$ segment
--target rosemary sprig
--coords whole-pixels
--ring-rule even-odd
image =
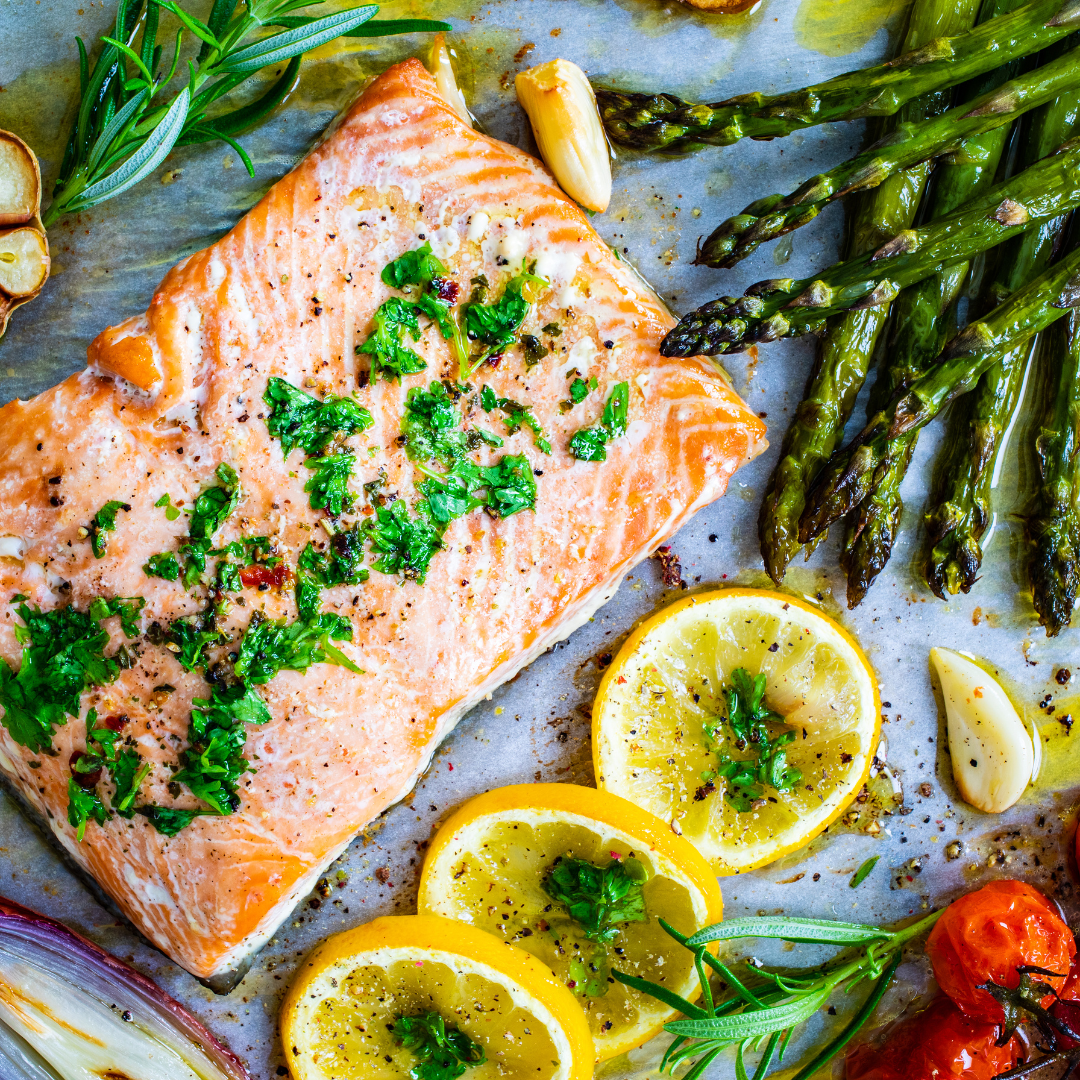
[[[675,1036],[661,1061],[661,1071],[674,1069],[678,1064],[694,1059],[682,1080],[697,1080],[713,1060],[728,1047],[736,1046],[736,1080],[749,1080],[745,1057],[747,1051],[761,1054],[751,1080],[763,1080],[774,1060],[780,1062],[794,1030],[826,1005],[833,992],[843,985],[848,994],[862,981],[873,980],[875,985],[853,1018],[829,1044],[796,1072],[795,1080],[806,1080],[844,1048],[873,1012],[896,972],[905,944],[929,930],[942,912],[935,912],[898,931],[868,925],[786,917],[751,917],[726,921],[685,937],[660,919],[666,932],[693,953],[703,995],[698,1005],[688,1001],[659,984],[614,970],[614,978],[679,1010],[683,1017],[665,1024],[665,1030]],[[742,978],[707,949],[710,943],[748,938],[776,939],[796,943],[826,944],[856,951],[814,968],[772,971],[747,963],[747,972]],[[721,977],[724,996],[714,999],[706,967]]]
[[[64,215],[90,209],[124,192],[152,173],[176,145],[221,140],[235,150],[252,176],[253,163],[234,137],[267,117],[295,87],[303,53],[343,35],[369,38],[419,31],[449,31],[451,27],[443,22],[416,19],[369,22],[379,10],[375,4],[356,7],[320,17],[292,14],[323,0],[245,0],[239,13],[240,0],[215,0],[205,23],[187,12],[174,0],[147,0],[123,0],[119,0],[113,35],[102,37],[103,49],[91,70],[85,45],[79,38],[81,100],[44,223],[48,228]],[[260,97],[246,105],[211,117],[208,113],[215,104],[262,69],[285,63],[285,70]],[[165,91],[178,71],[185,30],[201,42],[197,57],[186,62],[187,84],[169,99]],[[162,65],[166,50],[157,42],[161,10],[169,12],[180,22],[168,67]],[[281,30],[261,37],[259,32],[270,26]]]

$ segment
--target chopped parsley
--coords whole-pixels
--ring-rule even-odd
[[[402,335],[407,331],[414,341],[419,340],[418,308],[413,304],[399,297],[390,297],[375,312],[373,318],[373,332],[363,344],[356,347],[357,354],[368,354],[371,358],[371,378],[374,382],[382,372],[390,380],[419,372],[426,368],[426,362],[416,353],[403,344]]]
[[[385,574],[402,573],[404,577],[423,584],[432,558],[442,545],[439,530],[430,522],[423,503],[416,518],[410,518],[408,509],[403,501],[397,500],[388,505],[375,508],[375,518],[365,520],[361,527],[370,542],[374,568]]]
[[[421,247],[405,253],[385,266],[381,274],[381,280],[389,287],[404,291],[411,287],[424,286],[439,278],[447,277],[450,273],[443,263],[433,254],[430,242],[425,242]]]
[[[168,808],[156,805],[145,805],[138,808],[137,812],[147,817],[150,822],[160,834],[171,837],[176,835],[191,823],[196,817],[205,816],[212,811]]]
[[[165,636],[166,646],[189,673],[206,664],[205,649],[226,642],[228,637],[218,624],[224,613],[224,604],[209,607],[196,615],[178,618],[171,623]]]
[[[152,554],[143,566],[144,573],[150,577],[157,577],[171,581],[177,581],[180,575],[180,565],[175,555],[171,552]]]
[[[128,748],[119,753],[109,767],[115,787],[115,791],[112,801],[112,809],[122,817],[131,818],[135,812],[134,800],[143,781],[150,772],[152,767],[150,763],[141,761],[140,755],[134,749]]]
[[[260,725],[269,721],[270,714],[263,700],[253,687],[241,683],[230,687],[213,686],[210,699],[194,699],[189,728],[189,746],[181,755],[182,768],[175,776],[175,780],[186,785],[193,794],[220,815],[229,815],[239,809],[238,785],[245,773],[252,770],[242,753],[247,739],[245,723]]]
[[[500,298],[494,304],[486,304],[473,299],[464,307],[467,337],[483,346],[480,352],[470,357],[470,368],[463,378],[468,378],[488,359],[501,353],[514,344],[517,332],[531,311],[532,304],[550,284],[544,279],[524,270],[508,281]]]
[[[480,404],[485,412],[489,413],[497,409],[504,413],[503,419],[508,434],[512,435],[523,427],[527,427],[533,432],[535,445],[545,454],[551,454],[551,444],[547,439],[542,427],[530,407],[507,398],[499,398],[488,384],[481,389]]]
[[[50,748],[55,728],[65,724],[68,716],[78,716],[81,694],[85,688],[112,683],[122,666],[117,658],[103,655],[110,635],[99,624],[116,602],[102,602],[108,609],[82,612],[71,606],[47,612],[32,609],[22,602],[17,610],[25,625],[14,625],[15,638],[22,647],[22,662],[17,674],[4,662],[0,660],[0,704],[4,709],[3,724],[16,742],[34,751]]]
[[[521,335],[520,342],[526,367],[530,369],[540,363],[551,352],[548,348],[542,345],[540,339],[533,335]]]
[[[595,377],[591,377],[588,382],[579,376],[574,378],[569,387],[570,399],[574,405],[579,404],[586,399],[590,391],[598,388],[598,384]]]
[[[273,622],[257,611],[252,617],[243,638],[234,670],[237,677],[253,684],[267,683],[282,669],[304,671],[313,663],[333,663],[357,673],[363,673],[331,640],[352,640],[352,625],[345,617],[329,613],[318,614],[315,618],[289,623],[285,620]]]
[[[225,462],[217,465],[216,474],[221,486],[214,486],[206,489],[195,499],[189,525],[189,536],[195,539],[211,539],[235,509],[243,496],[236,471]]]
[[[629,383],[622,382],[615,385],[605,405],[601,420],[596,426],[579,429],[570,439],[569,448],[572,455],[580,460],[587,461],[606,461],[606,443],[624,435],[627,429],[629,396]]]
[[[447,1024],[437,1012],[431,1011],[423,1014],[398,1016],[390,1030],[403,1048],[413,1051],[418,1061],[409,1074],[412,1080],[455,1080],[463,1075],[470,1066],[477,1066],[486,1063],[485,1049],[455,1027]]]
[[[112,615],[119,615],[123,634],[130,639],[139,636],[140,628],[136,620],[147,602],[142,597],[124,598],[115,598],[108,600],[99,597],[92,600],[87,611],[91,617],[100,621]]]
[[[108,540],[106,534],[116,530],[116,514],[121,509],[127,512],[131,510],[130,504],[112,500],[105,503],[94,516],[90,528],[91,547],[95,558],[101,559],[106,553]]]
[[[647,921],[643,890],[647,872],[642,864],[631,858],[613,861],[606,867],[597,866],[584,860],[564,856],[557,859],[542,883],[543,890],[555,901],[565,906],[570,916],[581,928],[587,938],[597,942],[609,943],[618,936],[620,924]]]
[[[165,492],[153,505],[159,508],[164,507],[166,519],[171,522],[177,520],[180,516],[182,511],[177,507],[173,505],[169,494]]]
[[[506,455],[496,465],[480,469],[487,488],[486,508],[494,515],[504,519],[526,509],[535,509],[537,490],[531,463],[525,455]]]
[[[740,813],[750,812],[757,801],[764,797],[766,786],[780,793],[789,790],[802,779],[801,771],[786,764],[786,748],[795,738],[795,730],[784,722],[784,718],[767,707],[764,701],[766,678],[762,673],[753,678],[746,669],[738,668],[732,672],[730,685],[724,689],[728,715],[705,727],[706,736],[717,748],[719,763],[715,774],[702,774],[708,783],[716,776],[726,779],[725,799]],[[729,740],[740,753],[750,751],[749,759],[734,759],[721,748]]]
[[[263,398],[270,409],[266,422],[269,433],[280,441],[284,458],[298,446],[309,456],[321,453],[338,436],[350,436],[370,428],[374,422],[369,411],[350,398],[328,395],[322,402],[279,377],[272,377],[268,382]]]
[[[310,542],[306,545],[297,562],[296,602],[301,619],[312,619],[320,613],[322,589],[341,584],[356,585],[368,580],[369,572],[363,565],[363,536],[358,522],[349,529],[340,530],[331,537],[327,549],[319,550]]]
[[[305,467],[313,470],[314,474],[304,486],[304,491],[310,494],[309,505],[314,509],[324,508],[332,517],[337,517],[344,511],[350,511],[354,504],[354,497],[348,489],[348,483],[353,471],[356,456],[349,454],[336,454],[323,457],[309,458],[305,461]]]
[[[406,401],[401,436],[410,460],[425,461],[437,460],[449,465],[480,443],[482,436],[476,432],[466,432],[461,429],[461,415],[455,403],[462,393],[456,386],[433,381],[428,390],[417,387],[410,389]]]
[[[76,829],[77,840],[82,843],[88,822],[92,819],[102,826],[109,820],[109,813],[96,790],[82,788],[72,776],[68,781],[68,790],[69,800],[67,818],[72,827]]]
[[[524,455],[505,455],[495,466],[480,466],[463,459],[457,460],[449,473],[441,474],[420,467],[427,478],[418,487],[426,497],[432,517],[442,525],[483,505],[494,517],[506,518],[524,509],[534,509],[537,491],[531,463]],[[486,488],[486,495],[478,498],[475,493]]]

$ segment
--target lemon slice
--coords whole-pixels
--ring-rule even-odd
[[[689,597],[658,612],[631,635],[602,679],[593,710],[593,756],[598,783],[652,812],[693,843],[718,874],[739,873],[768,863],[801,847],[838,817],[865,783],[880,731],[880,700],[875,676],[862,650],[846,631],[811,605],[787,595],[760,590],[735,588]],[[802,774],[782,791],[767,785],[729,789],[719,767],[733,760],[757,764],[760,744],[739,743],[729,723],[722,721],[711,739],[707,730],[727,714],[723,692],[739,667],[766,678],[765,705],[783,717],[794,739],[783,748],[787,767]]]
[[[282,1004],[281,1027],[287,1063],[296,1080],[350,1080],[407,1077],[418,1064],[418,1055],[391,1032],[399,1018],[438,1014],[448,1029],[455,1028],[483,1050],[484,1062],[468,1066],[466,1080],[588,1080],[592,1073],[593,1048],[585,1018],[573,995],[531,956],[483,932],[436,916],[387,916],[327,939],[305,959]]]
[[[661,917],[684,935],[722,918],[722,901],[716,877],[691,845],[673,834],[664,823],[615,795],[572,785],[532,784],[500,788],[472,799],[452,815],[435,836],[425,860],[418,894],[418,910],[451,917],[498,935],[541,959],[573,992],[584,1009],[600,1061],[611,1058],[642,1044],[676,1014],[669,1007],[614,980],[611,968],[654,981],[693,1001],[700,991],[691,953],[673,940],[658,923]],[[543,887],[559,859],[579,860],[604,869],[618,863],[639,882],[638,894],[645,904],[640,921],[620,922],[610,929],[610,942],[591,937]]]

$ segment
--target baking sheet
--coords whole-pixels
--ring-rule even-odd
[[[1029,421],[1021,415],[1001,473],[995,529],[975,591],[941,604],[917,578],[922,503],[941,430],[925,433],[903,490],[908,503],[897,553],[861,608],[840,618],[861,640],[880,675],[885,723],[876,800],[806,849],[760,871],[722,883],[728,915],[778,912],[888,922],[925,909],[987,878],[1014,875],[1037,881],[1071,907],[1075,870],[1065,853],[1080,772],[1080,734],[1070,737],[1057,718],[1080,708],[1052,678],[1059,666],[1080,668],[1076,628],[1050,643],[1034,621],[1022,585],[1018,477],[1031,474]],[[216,997],[101,908],[9,801],[0,802],[0,893],[64,921],[164,985],[239,1053],[258,1080],[286,1075],[274,1026],[281,995],[302,954],[325,936],[380,914],[411,911],[425,843],[442,817],[463,800],[490,787],[533,780],[592,783],[589,713],[602,655],[615,650],[632,626],[667,600],[655,562],[629,573],[614,599],[591,621],[463,719],[413,793],[364,832],[327,875],[326,886],[299,905],[230,996]],[[714,16],[655,0],[522,0],[482,5],[458,0],[436,6],[421,0],[384,5],[383,18],[432,13],[453,23],[463,82],[472,108],[489,132],[531,150],[528,127],[512,96],[515,72],[560,55],[625,88],[664,88],[696,100],[797,87],[879,59],[891,49],[904,20],[903,0],[766,0],[742,16]],[[423,37],[331,44],[307,60],[297,94],[265,127],[241,140],[257,165],[254,180],[223,145],[175,151],[154,177],[119,199],[52,230],[53,276],[42,296],[18,312],[0,348],[0,402],[40,392],[84,365],[86,345],[102,328],[144,309],[167,267],[220,236],[301,156],[337,112],[386,64],[422,49]],[[830,125],[771,143],[745,143],[677,161],[619,154],[611,209],[593,224],[680,311],[778,272],[800,276],[835,259],[843,223],[840,206],[728,272],[690,266],[697,238],[756,196],[794,189],[803,179],[859,148],[862,126]],[[998,818],[980,815],[956,800],[926,658],[934,644],[969,650],[999,667],[1019,707],[1040,731],[1046,757],[1040,781],[1020,804]],[[736,386],[768,422],[773,449],[736,476],[726,497],[700,513],[673,541],[688,589],[735,582],[765,585],[755,538],[758,503],[813,359],[812,341],[783,341],[725,360]],[[77,94],[76,32],[91,40],[111,24],[113,0],[0,0],[0,127],[17,131],[39,151],[48,189]],[[787,585],[837,614],[843,595],[834,539],[788,574]],[[907,966],[890,999],[897,1010],[925,984],[916,962]],[[644,1074],[655,1062],[655,1046],[606,1067],[607,1075]],[[882,860],[857,891],[849,889],[850,874],[871,854]],[[731,1063],[720,1059],[711,1074],[731,1075]],[[819,1038],[824,1016],[805,1038]]]

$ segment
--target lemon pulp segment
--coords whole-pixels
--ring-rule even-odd
[[[880,712],[876,683],[865,657],[846,633],[815,609],[781,594],[733,590],[687,599],[660,613],[634,633],[605,676],[594,707],[594,751],[598,783],[653,812],[692,842],[720,874],[758,867],[804,844],[840,813],[866,779],[878,737]],[[709,738],[705,728],[727,714],[722,690],[739,667],[766,677],[765,702],[794,729],[795,739],[786,748],[787,763],[802,772],[801,780],[782,793],[768,787],[749,812],[739,812],[725,796],[725,779],[715,775],[720,752],[738,760],[753,759],[753,747],[738,747],[729,726],[721,723],[716,741]]]

